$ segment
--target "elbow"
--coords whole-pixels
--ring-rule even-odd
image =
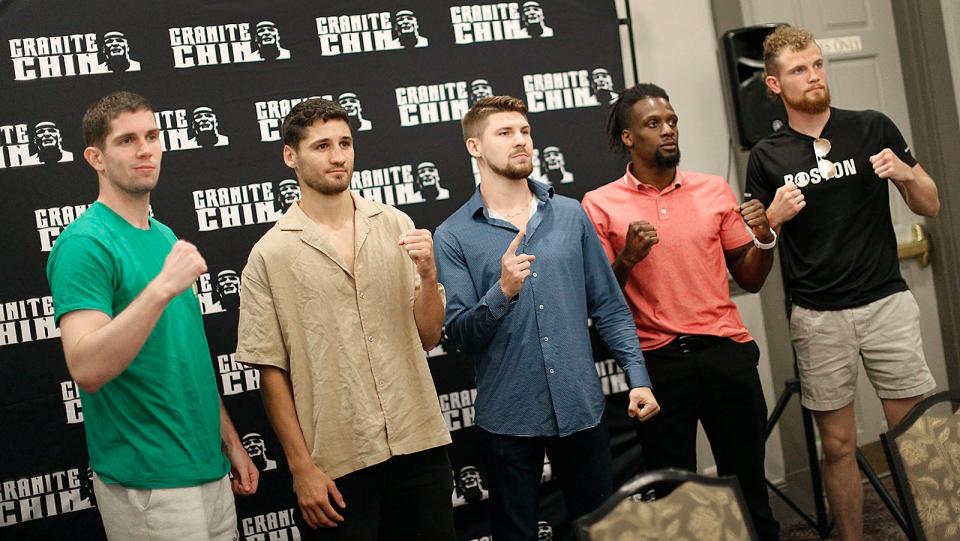
[[[930,218],[934,218],[939,214],[940,208],[940,202],[938,199],[933,201],[929,208],[925,209],[925,212],[921,212],[920,214],[925,217]]]
[[[90,376],[80,377],[71,374],[78,387],[86,393],[89,394],[95,394],[106,382]]]

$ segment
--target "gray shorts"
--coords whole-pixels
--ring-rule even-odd
[[[842,310],[818,311],[795,306],[790,319],[791,334],[800,373],[803,405],[810,410],[827,411],[843,408],[854,400],[858,370],[858,360],[862,358],[866,374],[881,399],[894,399],[914,397],[934,390],[936,385],[924,357],[919,325],[919,308],[911,292],[903,290],[863,306]]]
[[[157,541],[235,541],[239,538],[234,500],[228,476],[199,486],[167,489],[134,489],[115,484],[104,484],[98,476],[94,474],[94,492],[107,536],[110,541],[144,540]]]

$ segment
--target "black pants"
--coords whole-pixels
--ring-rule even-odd
[[[762,540],[775,540],[779,538],[779,524],[774,518],[769,503],[764,474],[766,407],[757,370],[759,350],[755,342],[740,343],[715,337],[696,337],[688,339],[682,337],[661,348],[644,352],[647,368],[661,412],[649,421],[635,424],[642,446],[646,469],[673,467],[696,471],[697,420],[701,421],[711,446],[720,476],[737,475],[755,526]]]
[[[298,508],[297,519],[303,540],[347,540],[354,541],[397,540],[456,540],[453,518],[452,501],[453,477],[446,447],[440,447],[408,455],[395,456],[382,463],[349,474],[334,480],[347,506],[341,510],[334,504],[344,519],[337,527],[312,529],[307,524]]]
[[[490,495],[491,531],[496,541],[537,540],[539,493],[545,452],[550,461],[553,476],[560,485],[570,521],[598,508],[612,494],[612,473],[609,434],[602,422],[599,426],[581,431],[565,437],[531,437],[498,435],[483,431],[483,452]]]

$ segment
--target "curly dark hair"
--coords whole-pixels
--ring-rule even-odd
[[[332,120],[342,120],[349,125],[349,116],[347,112],[338,102],[320,98],[312,98],[302,101],[293,107],[284,119],[281,129],[283,144],[296,148],[303,138],[305,129],[318,120],[324,122]]]
[[[663,88],[651,83],[641,83],[629,88],[618,92],[619,98],[610,108],[607,125],[608,137],[610,148],[626,152],[621,136],[622,131],[628,128],[630,124],[630,116],[634,104],[646,98],[661,98],[669,102],[669,96]]]

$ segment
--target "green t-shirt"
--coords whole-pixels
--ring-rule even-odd
[[[199,305],[193,290],[189,288],[169,303],[144,345],[126,370],[92,394],[80,391],[91,468],[105,481],[133,488],[166,488],[194,486],[224,477],[230,466],[221,449],[218,392]],[[177,237],[169,228],[150,217],[148,230],[137,229],[104,204],[96,202],[74,221],[58,238],[50,254],[46,270],[54,302],[56,320],[74,310],[97,310],[113,317],[126,308],[159,272]]]

